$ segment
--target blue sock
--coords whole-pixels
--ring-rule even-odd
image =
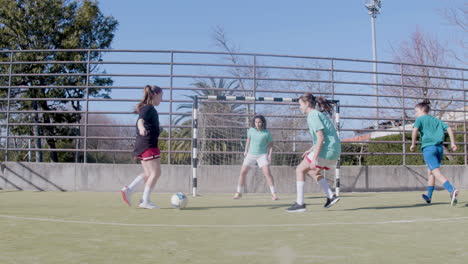
[[[450,193],[452,193],[454,189],[450,182],[449,181],[448,179],[443,185],[445,189],[448,189],[446,190]]]
[[[435,187],[433,186],[427,186],[427,197],[430,199],[432,199],[432,195]]]

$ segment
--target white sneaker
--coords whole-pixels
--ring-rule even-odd
[[[125,187],[121,189],[121,193],[123,201],[129,206],[131,206],[131,198],[132,192],[126,185]]]
[[[159,207],[155,205],[155,204],[150,201],[146,202],[147,203],[143,202],[139,204],[139,208],[146,209],[158,209]]]
[[[459,192],[457,189],[453,189],[455,190],[451,193],[451,205],[453,206],[457,205],[458,201],[457,199]]]

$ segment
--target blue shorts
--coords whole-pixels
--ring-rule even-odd
[[[441,161],[443,157],[443,149],[442,145],[430,145],[432,146],[427,146],[422,149],[423,155],[425,162],[429,169],[431,171],[440,167],[441,165]]]

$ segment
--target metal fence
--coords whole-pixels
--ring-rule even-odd
[[[130,153],[133,147],[135,120],[132,107],[140,100],[144,84],[157,84],[164,89],[164,101],[158,108],[163,132],[160,137],[164,164],[183,164],[190,161],[190,136],[183,133],[191,128],[191,95],[219,95],[223,94],[259,97],[263,96],[296,98],[306,91],[341,101],[341,124],[344,164],[353,165],[371,164],[376,157],[398,157],[395,162],[401,165],[410,164],[419,153],[409,153],[411,125],[414,121],[414,105],[425,98],[430,99],[433,107],[432,114],[440,118],[454,128],[459,150],[449,156],[456,162],[467,165],[467,92],[465,86],[467,68],[459,68],[365,60],[269,54],[152,50],[4,50],[0,52],[0,145],[4,160],[76,162],[107,162],[124,163],[133,162]],[[301,115],[274,111],[275,104],[254,101],[244,115],[248,117],[260,112],[268,118],[279,120],[270,129],[277,131],[305,132],[305,125],[283,126],[280,121],[290,118],[301,119]],[[286,139],[292,146],[310,144],[310,140],[302,138]],[[280,150],[276,153],[301,154],[295,147],[290,150]],[[374,62],[379,70],[373,71]]]

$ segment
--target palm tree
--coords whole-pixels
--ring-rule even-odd
[[[212,102],[210,103],[202,103],[199,107],[199,128],[200,148],[201,154],[205,151],[215,151],[228,152],[237,151],[242,147],[240,141],[233,141],[205,140],[208,139],[229,139],[236,135],[245,135],[245,120],[242,116],[246,111],[244,104],[236,103],[230,103]],[[239,91],[239,85],[237,80],[233,80],[228,82],[223,79],[210,78],[206,80],[200,80],[193,84],[197,89],[193,91],[196,95],[185,95],[193,100],[195,96],[203,96],[214,95],[218,96],[225,95],[233,95]],[[178,105],[177,110],[191,110],[174,118],[174,124],[178,124],[187,125],[191,124],[191,116],[185,114],[192,112],[192,103]],[[200,157],[200,160],[213,164],[224,164],[227,159],[221,158],[219,154],[206,154]],[[180,140],[175,143],[172,149],[177,150],[191,150],[191,142],[187,140]],[[175,137],[180,138],[191,138],[191,128],[181,128],[176,130]],[[233,114],[238,114],[233,116],[219,115],[222,114]],[[182,153],[180,159],[186,158]],[[226,130],[232,130],[227,133]],[[231,156],[233,154],[225,154]]]

